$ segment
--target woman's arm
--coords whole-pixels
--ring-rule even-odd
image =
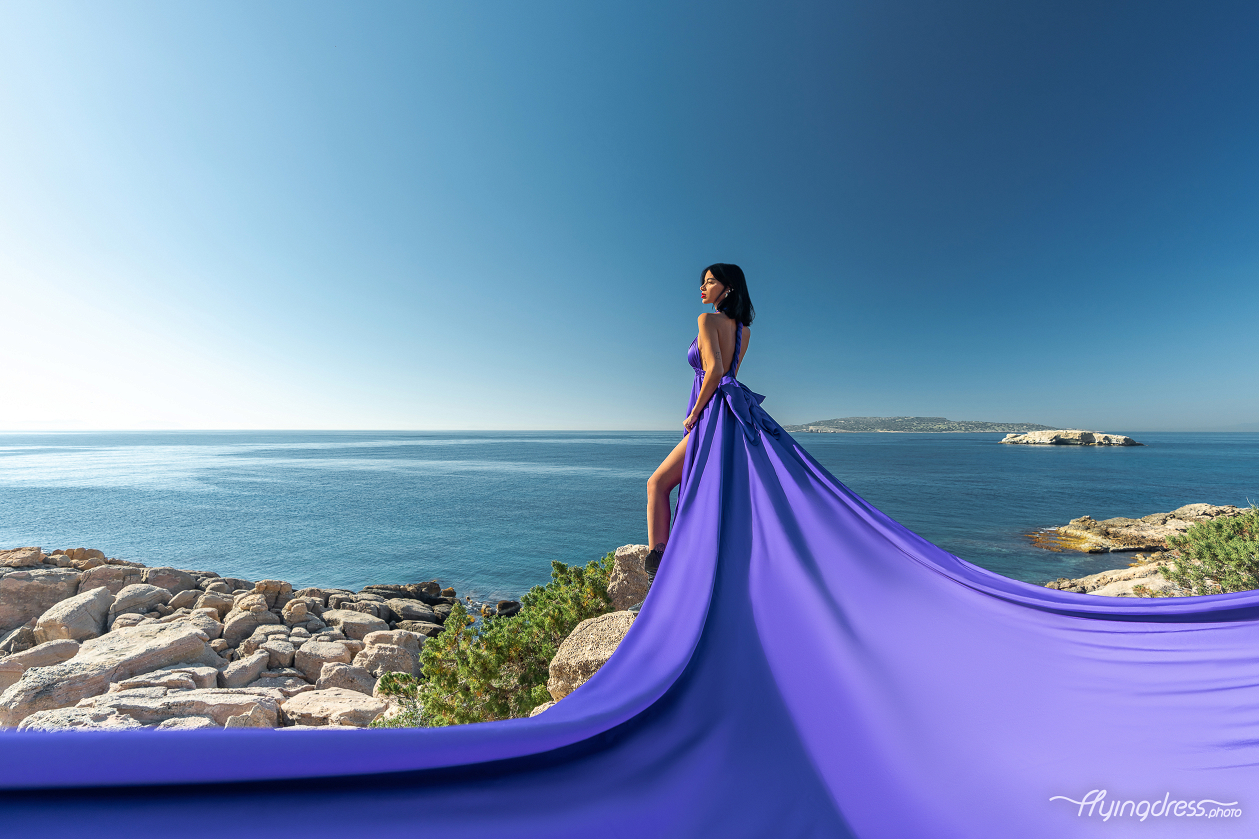
[[[684,422],[684,427],[688,433],[698,421],[699,416],[718,388],[721,377],[726,368],[721,354],[719,337],[714,315],[701,313],[698,320],[698,343],[705,370],[704,379],[693,410]]]

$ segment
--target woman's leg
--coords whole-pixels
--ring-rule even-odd
[[[688,434],[671,452],[660,465],[648,481],[648,499],[647,508],[648,530],[648,543],[653,548],[662,548],[669,538],[671,513],[669,499],[671,491],[681,483]]]

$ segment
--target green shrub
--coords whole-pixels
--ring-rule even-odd
[[[418,696],[419,681],[413,675],[395,672],[386,672],[381,675],[377,684],[377,692],[382,696],[393,698],[401,706],[398,712],[386,718],[381,718],[372,722],[369,727],[382,728],[417,727],[421,725],[421,713]]]
[[[1237,517],[1215,519],[1197,523],[1183,534],[1169,537],[1168,545],[1179,553],[1173,564],[1160,569],[1163,576],[1180,588],[1179,595],[1205,595],[1259,589],[1259,509],[1252,504],[1250,510]]]
[[[423,675],[417,694],[423,725],[434,726],[497,720],[527,716],[534,707],[551,699],[546,689],[549,664],[560,644],[581,621],[612,611],[607,589],[615,555],[611,554],[582,566],[552,562],[552,580],[547,585],[533,587],[522,599],[522,609],[513,617],[489,617],[477,626],[461,604],[455,604],[442,633],[426,642],[420,658]]]

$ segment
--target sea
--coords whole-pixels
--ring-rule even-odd
[[[650,474],[681,437],[671,432],[249,432],[0,433],[0,548],[37,545],[47,550],[82,546],[102,549],[108,556],[252,579],[284,579],[295,585],[358,589],[367,584],[438,580],[477,600],[513,599],[549,579],[552,561],[583,564],[627,543],[645,543],[645,484]],[[794,435],[820,464],[866,500],[949,552],[1000,574],[1036,584],[1126,566],[1130,555],[1057,553],[1034,547],[1027,534],[1080,517],[1142,516],[1196,502],[1244,506],[1259,498],[1259,433],[1127,433],[1145,446],[1114,448],[1000,445],[1001,433],[867,433]]]

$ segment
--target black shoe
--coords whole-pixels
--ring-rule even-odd
[[[654,582],[655,575],[658,571],[664,551],[665,545],[661,543],[651,550],[645,559],[644,565],[648,580],[648,592]],[[635,613],[639,612],[646,598],[627,610]]]

